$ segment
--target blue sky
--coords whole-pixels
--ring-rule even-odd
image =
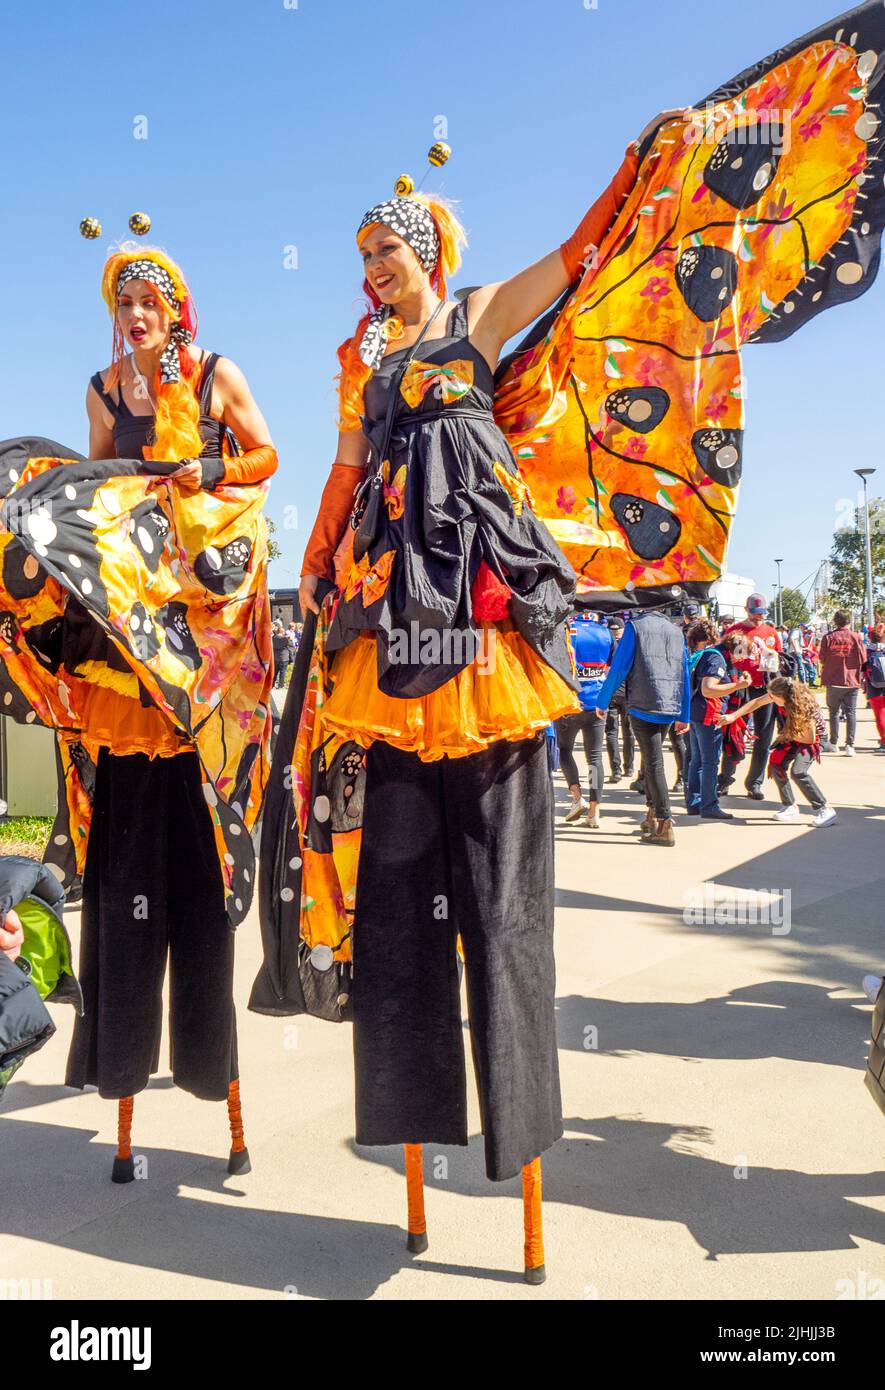
[[[154,0],[45,0],[38,8],[0,0],[2,163],[3,334],[0,343],[0,435],[39,433],[86,450],[84,399],[88,377],[109,360],[110,326],[97,289],[103,255],[137,209],[153,216],[152,236],[186,268],[201,315],[200,341],[240,363],[271,426],[282,462],[268,505],[284,555],[271,569],[274,585],[293,584],[335,445],[334,351],[357,319],[361,278],[353,236],[363,210],[388,192],[401,170],[422,175],[439,116],[447,120],[452,162],[428,184],[459,200],[472,243],[456,286],[504,278],[560,243],[616,169],[626,144],[658,109],[692,103],[746,66],[832,16],[826,0],[743,0],[733,7],[690,0],[504,0],[447,0],[443,6],[400,0]],[[744,480],[728,565],[771,589],[775,556],[785,556],[784,583],[799,583],[826,556],[835,524],[844,524],[858,465],[881,467],[876,494],[885,494],[881,431],[883,280],[861,301],[824,314],[786,343],[748,349],[749,403]],[[100,218],[105,235],[93,244],[77,235],[86,214]]]

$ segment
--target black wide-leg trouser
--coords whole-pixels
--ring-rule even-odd
[[[467,1144],[466,1079],[456,947],[459,934],[464,949],[471,1041],[485,1143],[487,1175],[493,1180],[508,1179],[562,1136],[562,1119],[555,1032],[554,901],[552,792],[543,737],[517,743],[501,742],[471,757],[427,763],[377,741],[369,750],[362,841],[355,910],[353,992],[357,1143],[372,1145],[429,1142],[458,1145]]]
[[[162,993],[167,960],[170,968],[170,1058],[174,1084],[205,1100],[223,1100],[238,1073],[233,987],[234,934],[225,916],[222,880],[195,752],[154,760],[143,754],[117,756],[102,748],[98,759],[92,821],[85,868],[81,936],[80,980],[84,997],[84,1016],[76,1020],[65,1083],[78,1088],[94,1084],[106,1099],[138,1094],[158,1068],[162,1027]]]

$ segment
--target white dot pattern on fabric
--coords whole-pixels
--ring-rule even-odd
[[[332,949],[326,945],[317,945],[311,950],[310,959],[312,965],[318,972],[327,972],[331,967],[334,959]]]
[[[48,510],[44,505],[32,510],[27,519],[27,529],[34,542],[44,546],[53,542],[57,534],[57,528]]]

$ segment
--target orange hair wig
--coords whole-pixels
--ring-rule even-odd
[[[360,344],[371,315],[381,307],[381,302],[365,280],[363,289],[369,304],[366,313],[361,318],[352,337],[342,342],[337,353],[341,371],[337,378],[339,397],[339,429],[350,432],[361,429],[365,387],[373,371],[365,365],[359,355]],[[461,250],[467,246],[466,232],[449,203],[438,195],[423,193],[410,194],[431,212],[440,241],[440,257],[430,277],[430,284],[442,301],[447,298],[447,277],[455,273],[461,264]],[[371,227],[363,229],[364,236]]]
[[[157,405],[154,426],[154,441],[151,451],[152,459],[174,461],[198,457],[204,447],[199,428],[200,410],[196,392],[199,377],[198,368],[184,343],[178,349],[181,376],[178,381],[161,384],[159,368],[152,384]],[[179,266],[159,248],[127,244],[109,256],[102,272],[101,293],[114,321],[112,359],[106,385],[109,389],[119,382],[121,361],[127,350],[117,316],[118,301],[117,286],[121,270],[134,261],[151,260],[171,277],[178,308],[172,305],[156,285],[151,286],[170,321],[182,324],[193,337],[197,327],[197,315],[187,283]]]

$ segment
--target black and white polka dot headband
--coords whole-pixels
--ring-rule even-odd
[[[128,262],[117,277],[116,292],[118,296],[125,284],[134,279],[139,279],[155,284],[170,307],[176,313],[180,311],[181,302],[177,297],[173,279],[163,266],[150,259],[142,259]],[[179,347],[193,342],[193,334],[179,322],[173,322],[170,331],[170,339],[160,358],[160,384],[176,383],[180,378]]]
[[[357,231],[357,241],[367,226],[380,223],[397,234],[413,249],[424,269],[430,274],[437,268],[441,252],[439,233],[430,210],[416,198],[398,196],[372,207],[364,216]],[[382,360],[387,341],[383,326],[392,313],[390,306],[383,306],[371,316],[361,341],[359,355],[365,365],[375,371]]]
[[[440,254],[440,239],[432,214],[426,206],[415,198],[407,197],[396,197],[375,206],[366,213],[361,222],[357,234],[357,240],[367,226],[377,223],[387,226],[410,245],[428,273],[432,273],[438,262]]]

